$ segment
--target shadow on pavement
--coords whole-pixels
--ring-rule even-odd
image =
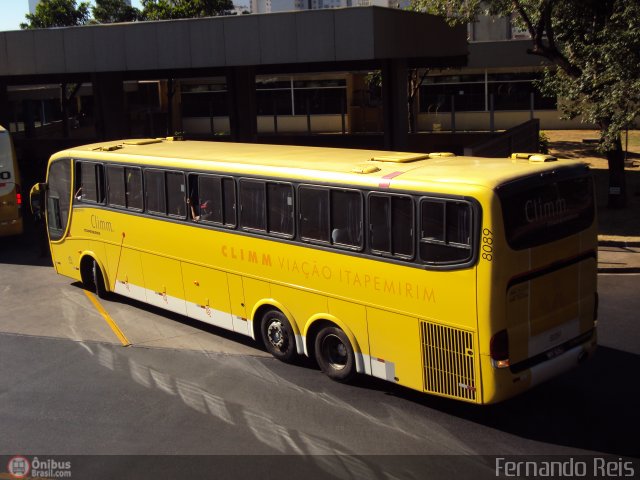
[[[640,411],[638,405],[640,394],[640,384],[637,380],[637,373],[640,368],[640,355],[600,346],[593,358],[579,368],[539,386],[517,397],[495,405],[477,406],[437,397],[425,395],[385,383],[363,379],[359,382],[362,387],[388,391],[388,393],[445,413],[523,438],[546,443],[616,455],[640,457],[640,445],[637,440],[640,426]]]

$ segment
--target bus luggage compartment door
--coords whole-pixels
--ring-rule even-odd
[[[156,255],[145,253],[141,253],[142,264],[147,298],[148,303],[152,304],[171,311],[181,314],[186,315],[186,307],[181,268],[179,261]]]
[[[555,348],[585,332],[593,327],[596,284],[596,258],[588,258],[578,263],[571,264],[510,286],[507,293],[507,317],[509,337],[510,359],[512,365]]]

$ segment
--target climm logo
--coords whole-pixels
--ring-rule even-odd
[[[545,201],[540,197],[533,200],[528,200],[525,204],[524,211],[525,209],[525,216],[528,223],[551,219],[564,215],[567,210],[566,200],[563,198],[559,198],[555,200]]]
[[[92,228],[110,232],[113,232],[113,230],[111,222],[100,219],[97,215],[91,215],[91,224]]]

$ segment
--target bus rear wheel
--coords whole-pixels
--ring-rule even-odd
[[[323,372],[332,379],[341,382],[345,383],[352,379],[356,372],[355,359],[355,355],[353,349],[347,336],[340,328],[333,326],[322,328],[316,337],[315,342],[315,355],[317,363]]]
[[[288,363],[292,362],[296,355],[295,334],[289,322],[286,317],[282,312],[275,310],[269,310],[262,316],[261,323],[261,334],[263,342],[266,348],[275,358]]]

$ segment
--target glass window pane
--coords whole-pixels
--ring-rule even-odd
[[[80,190],[79,194],[82,201],[98,202],[97,167],[99,165],[85,162],[79,163],[80,171]]]
[[[108,166],[107,169],[108,195],[108,205],[124,207],[126,206],[125,196],[124,173],[124,168],[117,166]]]
[[[47,209],[48,207],[49,235],[52,240],[60,239],[64,233],[67,224],[70,207],[71,187],[71,160],[65,159],[52,163],[48,174]]]
[[[199,204],[196,208],[196,213],[201,221],[207,221],[222,224],[222,183],[220,177],[204,176],[199,176]]]
[[[300,233],[303,238],[329,242],[329,199],[328,190],[317,188],[301,187],[299,191],[300,207]]]
[[[444,212],[445,202],[425,201],[421,202],[421,212],[422,238],[431,240],[444,241]]]
[[[393,253],[397,255],[409,256],[413,255],[414,236],[413,215],[413,202],[410,198],[404,197],[394,197],[392,199],[392,221]]]
[[[244,180],[240,182],[241,226],[245,228],[266,231],[265,206],[265,186],[264,182]]]
[[[359,192],[331,190],[331,235],[332,243],[354,246],[360,246],[362,237],[362,200]]]
[[[127,208],[135,210],[142,210],[143,206],[142,171],[137,168],[125,168],[126,193],[127,201]]]
[[[237,221],[236,218],[236,202],[235,183],[232,178],[223,178],[222,182],[223,196],[223,202],[224,224],[227,226],[235,226]]]
[[[146,207],[147,211],[155,213],[166,214],[165,188],[164,181],[165,183],[164,171],[146,170],[144,176],[146,200]]]
[[[186,191],[184,174],[177,172],[166,172],[167,200],[167,210],[169,215],[184,218],[186,215]]]
[[[470,259],[471,254],[471,250],[470,248],[451,245],[437,244],[435,243],[421,242],[420,247],[420,255],[423,261],[430,263],[450,263],[463,262]]]
[[[268,230],[269,232],[293,235],[293,220],[294,216],[293,199],[293,190],[291,185],[283,184],[267,183],[268,209]]]
[[[447,209],[446,221],[447,227],[447,243],[456,243],[466,245],[470,245],[471,241],[471,237],[470,206],[465,203],[461,203],[447,202]]]
[[[381,252],[391,253],[390,232],[390,202],[388,196],[376,195],[370,195],[369,198],[370,244],[372,249]]]

